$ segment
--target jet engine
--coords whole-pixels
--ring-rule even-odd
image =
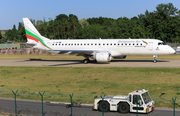
[[[126,55],[120,55],[122,56],[112,57],[115,59],[125,59],[126,57]]]
[[[110,53],[102,52],[103,53],[99,52],[101,53],[97,53],[93,56],[93,60],[94,59],[98,62],[107,62],[111,61],[111,54]]]

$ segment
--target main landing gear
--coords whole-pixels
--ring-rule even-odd
[[[90,63],[90,60],[88,59],[84,59],[83,62],[85,64]]]
[[[157,55],[153,55],[154,59],[154,63],[158,62],[157,61],[157,59],[155,59],[159,56]]]

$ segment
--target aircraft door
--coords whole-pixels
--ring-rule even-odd
[[[153,49],[153,42],[149,42],[149,50],[152,51]]]

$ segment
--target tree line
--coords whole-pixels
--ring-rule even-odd
[[[95,18],[91,18],[79,20],[77,16],[72,14],[67,15],[63,14],[59,14],[53,21],[53,19],[49,19],[49,21],[43,20],[44,21],[40,20],[34,21],[36,20],[31,20],[31,21],[35,26],[40,33],[44,36],[51,39],[100,39],[98,38],[106,39],[110,39],[115,38],[119,39],[130,38],[147,38],[158,39],[167,42],[180,42],[180,10],[179,10],[171,3],[167,3],[169,4],[160,4],[156,6],[156,10],[150,13],[147,9],[144,14],[139,14],[139,15],[129,19],[130,18],[125,17],[121,17],[117,19],[102,17]],[[26,38],[23,23],[19,23],[18,29],[16,29],[15,24],[12,29],[7,31],[5,34],[6,38],[0,38],[2,43],[4,41],[8,41],[25,42]]]

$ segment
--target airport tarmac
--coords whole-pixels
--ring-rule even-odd
[[[85,64],[84,65],[82,60],[51,60],[35,59],[23,60],[25,59],[20,60],[22,59],[14,60],[16,59],[10,60],[1,59],[0,62],[0,66],[16,66],[37,67],[159,67],[176,68],[180,68],[180,60],[169,60],[165,59],[165,60],[160,59],[156,62],[158,63],[153,63],[153,60],[125,60],[127,59],[121,60],[113,60],[109,63],[95,63],[92,59],[91,63]]]

